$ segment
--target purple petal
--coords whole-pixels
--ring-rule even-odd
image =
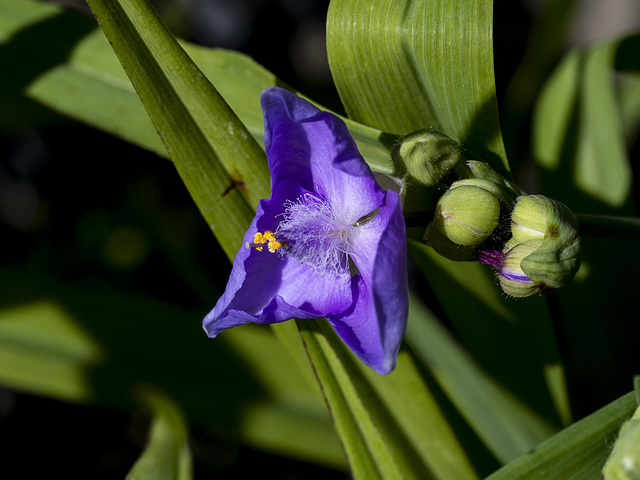
[[[275,253],[270,253],[266,247],[261,251],[246,248],[243,244],[253,242],[253,237],[256,232],[275,231],[286,199],[297,197],[307,192],[295,182],[287,180],[278,185],[271,199],[261,201],[258,207],[258,212],[244,238],[243,243],[234,261],[231,274],[225,292],[211,312],[205,317],[203,325],[209,336],[213,337],[223,330],[248,323],[278,323],[294,317],[303,318],[315,318],[338,313],[347,309],[353,303],[349,273],[316,271],[292,258]]]
[[[272,187],[285,179],[295,180],[308,190],[316,192],[330,203],[346,222],[352,223],[380,206],[382,191],[376,182],[370,169],[363,159],[344,122],[334,115],[320,110],[305,100],[290,92],[281,88],[273,87],[262,93],[261,102],[265,119],[265,143],[272,181]]]
[[[387,191],[384,200],[384,204],[375,218],[361,227],[356,227],[357,232],[352,242],[351,257],[360,272],[354,278],[354,296],[356,300],[353,308],[343,314],[328,317],[336,331],[349,347],[367,364],[380,374],[387,374],[394,369],[399,349],[405,333],[408,310],[408,289],[406,267],[406,248],[405,225],[399,198],[395,192]]]
[[[510,272],[504,271],[500,271],[499,276],[507,279],[512,281],[524,283],[533,283],[530,278],[523,273],[521,274]]]

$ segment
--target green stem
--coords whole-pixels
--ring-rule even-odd
[[[581,236],[597,237],[616,238],[636,241],[640,241],[640,218],[634,217],[624,217],[604,215],[582,214],[577,214],[580,225],[580,232]]]

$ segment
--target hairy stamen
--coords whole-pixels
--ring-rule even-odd
[[[348,271],[349,231],[353,226],[336,219],[329,204],[324,200],[312,194],[304,194],[294,201],[287,201],[284,205],[285,211],[282,215],[283,219],[276,230],[276,236],[287,240],[288,248],[282,253],[294,256],[299,261],[312,267],[317,270],[331,271],[336,273]]]

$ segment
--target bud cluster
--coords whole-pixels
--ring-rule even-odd
[[[541,195],[529,195],[518,198],[511,214],[511,229],[512,237],[505,243],[503,251],[504,256],[502,264],[499,268],[500,285],[507,294],[518,297],[527,296],[562,287],[572,279],[580,266],[580,239],[578,233],[578,224],[576,216],[562,203]]]
[[[562,287],[573,277],[579,268],[580,244],[577,219],[573,213],[561,203],[541,195],[528,195],[521,189],[498,173],[486,163],[474,160],[463,161],[459,144],[445,135],[429,130],[420,130],[403,137],[392,151],[392,157],[399,174],[403,176],[408,185],[417,184],[424,188],[438,186],[447,188],[437,201],[433,220],[429,223],[423,238],[426,243],[442,256],[455,261],[475,260],[496,267],[501,287],[506,294],[515,297],[525,297]]]

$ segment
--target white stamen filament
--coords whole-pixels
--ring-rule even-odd
[[[286,211],[282,214],[283,219],[277,228],[276,233],[277,238],[288,242],[287,248],[278,250],[285,255],[291,255],[300,262],[308,265],[319,271],[330,271],[336,273],[349,271],[348,260],[350,231],[355,225],[343,222],[337,219],[329,204],[317,196],[308,193],[301,196],[295,201],[287,201],[284,205]]]

